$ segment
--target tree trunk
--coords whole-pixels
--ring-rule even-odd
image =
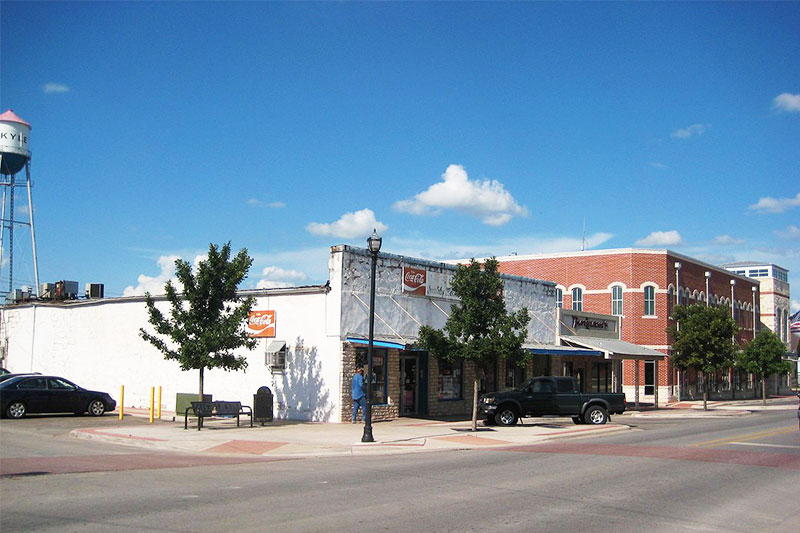
[[[474,378],[473,393],[473,400],[472,419],[472,423],[471,430],[476,433],[477,429],[477,420],[478,402],[479,380],[477,376]]]
[[[703,389],[703,408],[704,410],[708,410],[707,404],[708,396],[708,381],[706,378],[706,373],[702,371]]]
[[[761,387],[762,391],[761,392],[762,398],[762,402],[766,407],[766,380],[764,375],[762,373],[761,378]]]
[[[198,401],[202,402],[204,399],[203,391],[204,387],[204,367],[199,368],[199,386]]]

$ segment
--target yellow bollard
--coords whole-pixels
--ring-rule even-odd
[[[157,417],[160,421],[161,419],[161,406],[162,392],[162,388],[160,385],[158,388],[158,402]]]
[[[119,420],[123,420],[124,416],[124,385],[122,385],[121,388],[120,396],[119,409]]]
[[[154,387],[151,387],[150,401],[149,422],[150,423],[152,424],[154,420]]]

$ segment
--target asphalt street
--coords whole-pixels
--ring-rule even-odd
[[[799,531],[800,523],[800,435],[795,412],[786,410],[725,419],[630,419],[633,430],[609,435],[498,449],[381,456],[312,458],[227,464],[197,463],[187,454],[144,453],[137,449],[64,438],[70,419],[41,421],[28,427],[0,422],[0,449],[3,455],[24,453],[18,432],[39,436],[26,453],[63,457],[116,456],[121,463],[117,470],[74,474],[9,476],[0,481],[0,530],[7,531],[220,531],[351,531],[355,529],[386,531],[538,531],[542,530],[627,531]]]

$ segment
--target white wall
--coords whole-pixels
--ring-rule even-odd
[[[197,393],[199,371],[181,371],[178,362],[165,360],[162,354],[139,336],[139,327],[149,327],[143,298],[120,298],[89,301],[58,303],[36,302],[3,308],[2,314],[3,339],[7,342],[6,368],[13,372],[37,372],[60,375],[84,387],[108,392],[119,401],[120,386],[125,385],[125,406],[149,407],[150,387],[162,386],[162,409],[174,410],[176,392]],[[243,371],[205,370],[204,392],[219,400],[230,400],[252,405],[253,395],[260,386],[269,386],[275,396],[275,415],[280,418],[323,421],[340,419],[339,406],[341,344],[337,331],[326,333],[327,296],[325,292],[306,294],[283,291],[280,295],[257,296],[255,310],[276,310],[276,339],[287,341],[287,370],[273,375],[265,364],[265,347],[270,339],[259,339],[255,350],[242,349],[236,354],[246,356],[248,367]],[[168,312],[168,302],[161,300],[156,303],[163,312]]]

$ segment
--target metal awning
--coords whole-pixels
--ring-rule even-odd
[[[373,338],[373,346],[375,347],[392,348],[401,350],[405,350],[408,346],[406,344]],[[346,337],[346,342],[369,345],[369,340],[364,338],[356,337]]]
[[[523,344],[523,349],[527,350],[535,355],[548,355],[571,356],[604,356],[604,352],[598,350],[579,348],[569,346],[534,344]]]
[[[562,336],[561,341],[570,345],[574,345],[592,350],[598,350],[604,353],[607,358],[620,359],[632,359],[663,360],[666,356],[665,354],[652,349],[631,343],[616,339],[578,336]]]
[[[265,351],[268,353],[275,353],[281,351],[286,345],[286,341],[280,340],[271,340],[267,346]]]

